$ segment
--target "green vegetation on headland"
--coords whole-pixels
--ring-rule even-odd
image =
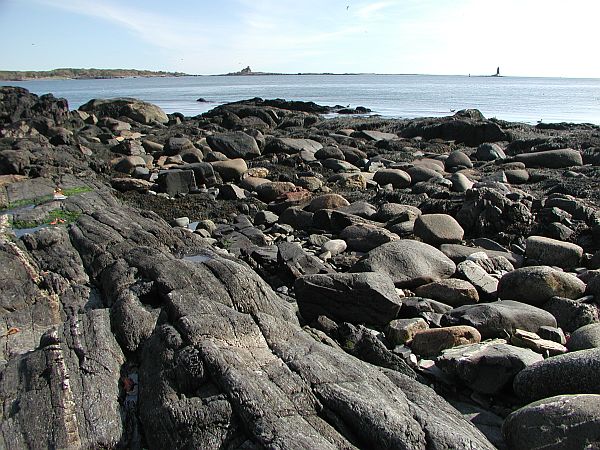
[[[65,68],[61,68],[47,71],[0,71],[0,81],[18,81],[40,79],[95,79],[116,78],[139,77],[170,77],[189,76],[188,74],[177,72],[153,71],[129,69],[97,69],[93,68],[87,69]]]

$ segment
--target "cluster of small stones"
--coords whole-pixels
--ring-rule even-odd
[[[255,99],[222,106],[195,118],[164,114],[158,107],[132,99],[93,100],[74,112],[56,105],[36,115],[29,93],[19,93],[30,102],[31,116],[16,117],[7,100],[1,113],[0,190],[6,206],[52,192],[56,186],[85,186],[110,198],[104,209],[120,203],[113,196],[166,219],[175,232],[192,239],[205,250],[178,249],[185,259],[199,265],[219,256],[244,263],[293,309],[306,335],[370,365],[413,376],[431,386],[482,432],[489,448],[594,448],[600,444],[600,128],[590,125],[532,126],[485,119],[477,110],[466,110],[441,119],[386,120],[375,117],[323,119],[316,104]],[[356,429],[353,444],[361,448],[383,442],[366,438]],[[12,211],[13,218],[32,218],[43,205],[30,209]],[[139,325],[134,319],[118,327],[126,336]],[[63,204],[98,219],[73,199]],[[280,444],[293,446],[294,433],[282,433]],[[277,446],[277,440],[264,441],[254,433],[253,444]],[[139,340],[124,353],[143,351]],[[342,424],[330,420],[338,432],[352,422]],[[328,439],[335,448],[348,444]],[[4,88],[3,99],[16,94]],[[153,311],[140,303],[139,310]]]

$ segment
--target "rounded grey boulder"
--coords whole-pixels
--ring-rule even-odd
[[[554,265],[566,269],[575,267],[579,264],[583,254],[583,248],[578,245],[549,238],[540,236],[530,236],[526,242],[526,251],[525,256],[539,265]]]
[[[571,351],[574,351],[595,348],[600,348],[600,323],[592,323],[594,324],[589,324],[577,329],[572,333],[566,347]]]
[[[552,297],[557,296],[573,299],[580,297],[585,291],[585,284],[575,276],[552,268],[547,266],[532,266],[522,268],[509,272],[502,277],[498,285],[498,298],[503,299],[516,300],[525,303],[536,306],[542,305]]]
[[[582,155],[577,150],[566,148],[567,149],[550,150],[516,155],[515,160],[523,163],[528,167],[538,167],[556,169],[582,165],[583,163]]]
[[[456,270],[455,263],[433,246],[414,240],[405,239],[390,242],[382,245],[370,251],[366,256],[351,267],[350,272],[375,272],[389,275],[397,287],[414,287],[431,282],[450,277]]]
[[[516,376],[513,385],[515,393],[521,398],[527,401],[532,401],[556,395],[569,394],[600,394],[600,348],[582,350],[552,357],[527,367]]]
[[[410,175],[406,172],[400,169],[381,169],[374,173],[373,180],[377,183],[382,186],[390,184],[396,189],[407,188],[411,183],[411,179]]]
[[[579,395],[566,395],[556,396],[532,403],[514,412],[507,417],[502,430],[506,443],[510,449],[517,450],[546,449],[591,449],[600,447],[600,395],[583,394]]]
[[[418,217],[415,221],[414,230],[414,234],[428,244],[435,245],[461,242],[464,236],[464,231],[460,224],[451,216],[446,214],[426,214]]]

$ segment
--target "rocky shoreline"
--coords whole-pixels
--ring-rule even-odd
[[[224,105],[196,118],[164,113],[157,106],[132,99],[93,100],[71,112],[65,99],[34,95],[22,88],[4,87],[0,89],[0,281],[2,316],[0,371],[0,448],[351,448],[468,449],[597,448],[600,438],[600,126],[566,124],[526,125],[485,118],[476,110],[463,110],[450,117],[403,120],[348,116],[324,119],[322,107],[311,103],[255,99]]]

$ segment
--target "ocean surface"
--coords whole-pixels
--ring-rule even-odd
[[[51,93],[67,99],[72,110],[93,98],[132,97],[155,103],[169,113],[180,112],[187,116],[194,116],[207,111],[220,104],[254,97],[312,101],[324,105],[363,106],[384,117],[403,118],[450,115],[455,111],[466,108],[478,108],[486,117],[530,123],[545,122],[584,122],[600,124],[600,79],[451,76],[405,75],[281,75],[277,76],[206,76],[171,78],[142,78],[75,80],[43,80],[12,82],[0,82],[1,84],[22,86],[37,94]],[[205,98],[209,103],[196,102],[197,98]]]

